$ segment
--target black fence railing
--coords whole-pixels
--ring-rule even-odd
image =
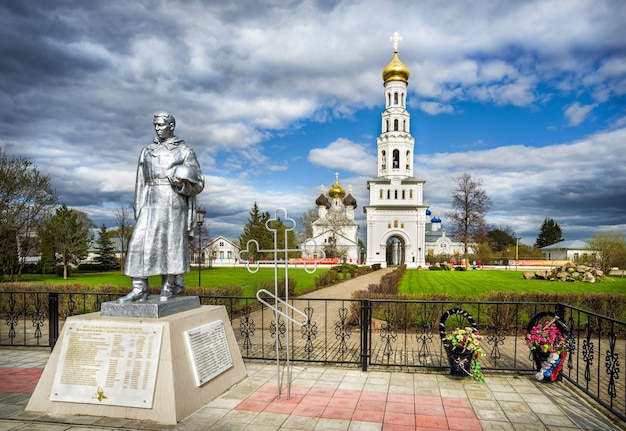
[[[299,326],[279,315],[253,297],[217,297],[201,296],[202,305],[223,305],[226,309],[244,359],[275,360],[277,355],[284,357],[288,346],[291,361],[325,363],[358,367],[365,371],[371,367],[390,369],[448,369],[449,363],[440,336],[439,322],[443,313],[452,308],[461,308],[472,316],[483,337],[482,347],[486,354],[480,360],[481,368],[487,372],[512,371],[535,374],[535,365],[525,341],[524,331],[531,320],[540,313],[557,316],[569,329],[570,350],[563,368],[563,377],[621,419],[626,420],[626,391],[623,360],[626,350],[626,322],[614,319],[562,303],[417,301],[348,299],[290,299],[290,304],[308,316],[306,324]],[[69,316],[99,311],[103,302],[115,300],[120,294],[96,293],[16,292],[0,292],[0,315],[6,324],[0,326],[0,346],[54,347],[65,320]],[[461,314],[454,315],[446,323],[445,331],[466,324]]]

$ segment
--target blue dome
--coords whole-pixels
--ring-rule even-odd
[[[426,211],[426,215],[429,216],[433,213],[429,210],[431,209],[427,209]]]
[[[431,223],[441,223],[441,219],[437,217],[433,217],[431,220]]]

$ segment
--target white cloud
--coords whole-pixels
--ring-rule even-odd
[[[596,104],[587,105],[583,105],[579,102],[575,102],[566,108],[564,113],[568,120],[570,126],[577,126],[581,124],[592,110],[595,108]]]
[[[314,148],[309,151],[308,160],[315,165],[333,169],[341,169],[350,172],[366,175],[371,175],[375,174],[376,168],[376,156],[367,153],[365,146],[355,143],[343,138],[339,138],[324,148]]]

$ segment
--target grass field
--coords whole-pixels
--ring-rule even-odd
[[[494,291],[523,293],[528,292],[601,293],[626,294],[626,277],[601,277],[597,283],[573,283],[551,282],[540,280],[524,280],[522,272],[495,270],[467,271],[427,271],[407,270],[399,288],[399,293],[414,294],[434,294],[441,293],[455,295],[478,297],[483,294]],[[203,288],[212,288],[226,286],[244,286],[244,296],[253,296],[264,281],[274,280],[274,268],[260,268],[257,273],[251,273],[244,267],[215,267],[202,269],[201,284]],[[52,275],[25,275],[22,281],[33,283],[86,285],[97,291],[97,286],[121,286],[131,288],[131,279],[117,272],[105,272],[103,273],[74,273],[68,280]],[[297,280],[295,292],[302,292],[314,288],[316,278],[329,269],[321,268],[311,275],[300,268],[289,268],[289,277]],[[185,276],[186,285],[190,287],[198,287],[198,270],[194,267],[191,272]],[[150,277],[149,282],[151,286],[160,286],[160,277]],[[284,270],[278,270],[279,279],[284,277]]]
[[[201,287],[206,288],[211,288],[227,286],[244,286],[244,296],[254,296],[264,281],[274,281],[274,268],[261,268],[255,273],[251,273],[244,267],[214,267],[212,268],[203,268],[201,272]],[[22,282],[40,284],[67,285],[72,284],[85,285],[95,290],[100,286],[119,286],[131,288],[131,279],[118,272],[102,272],[98,273],[74,273],[66,280],[55,275],[23,275]],[[311,274],[300,268],[289,268],[288,277],[297,280],[295,291],[300,292],[312,289],[316,285],[314,280],[329,269],[321,268]],[[198,268],[192,268],[191,272],[185,275],[185,285],[191,287],[198,287]],[[160,276],[149,277],[149,286],[161,286]],[[285,277],[284,269],[278,269],[278,279]]]
[[[524,280],[522,271],[485,270],[469,271],[427,271],[407,270],[399,288],[399,293],[414,294],[432,294],[439,293],[466,296],[472,295],[477,297],[489,292],[512,292],[521,293],[544,292],[583,293],[601,293],[626,294],[626,278],[607,276],[598,279],[597,283],[576,283],[552,282],[541,280]]]

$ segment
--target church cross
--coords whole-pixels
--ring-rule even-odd
[[[397,52],[399,44],[399,42],[403,40],[403,37],[399,35],[399,33],[398,32],[394,32],[393,36],[392,36],[388,39],[392,42],[393,42],[394,51],[396,51]]]

